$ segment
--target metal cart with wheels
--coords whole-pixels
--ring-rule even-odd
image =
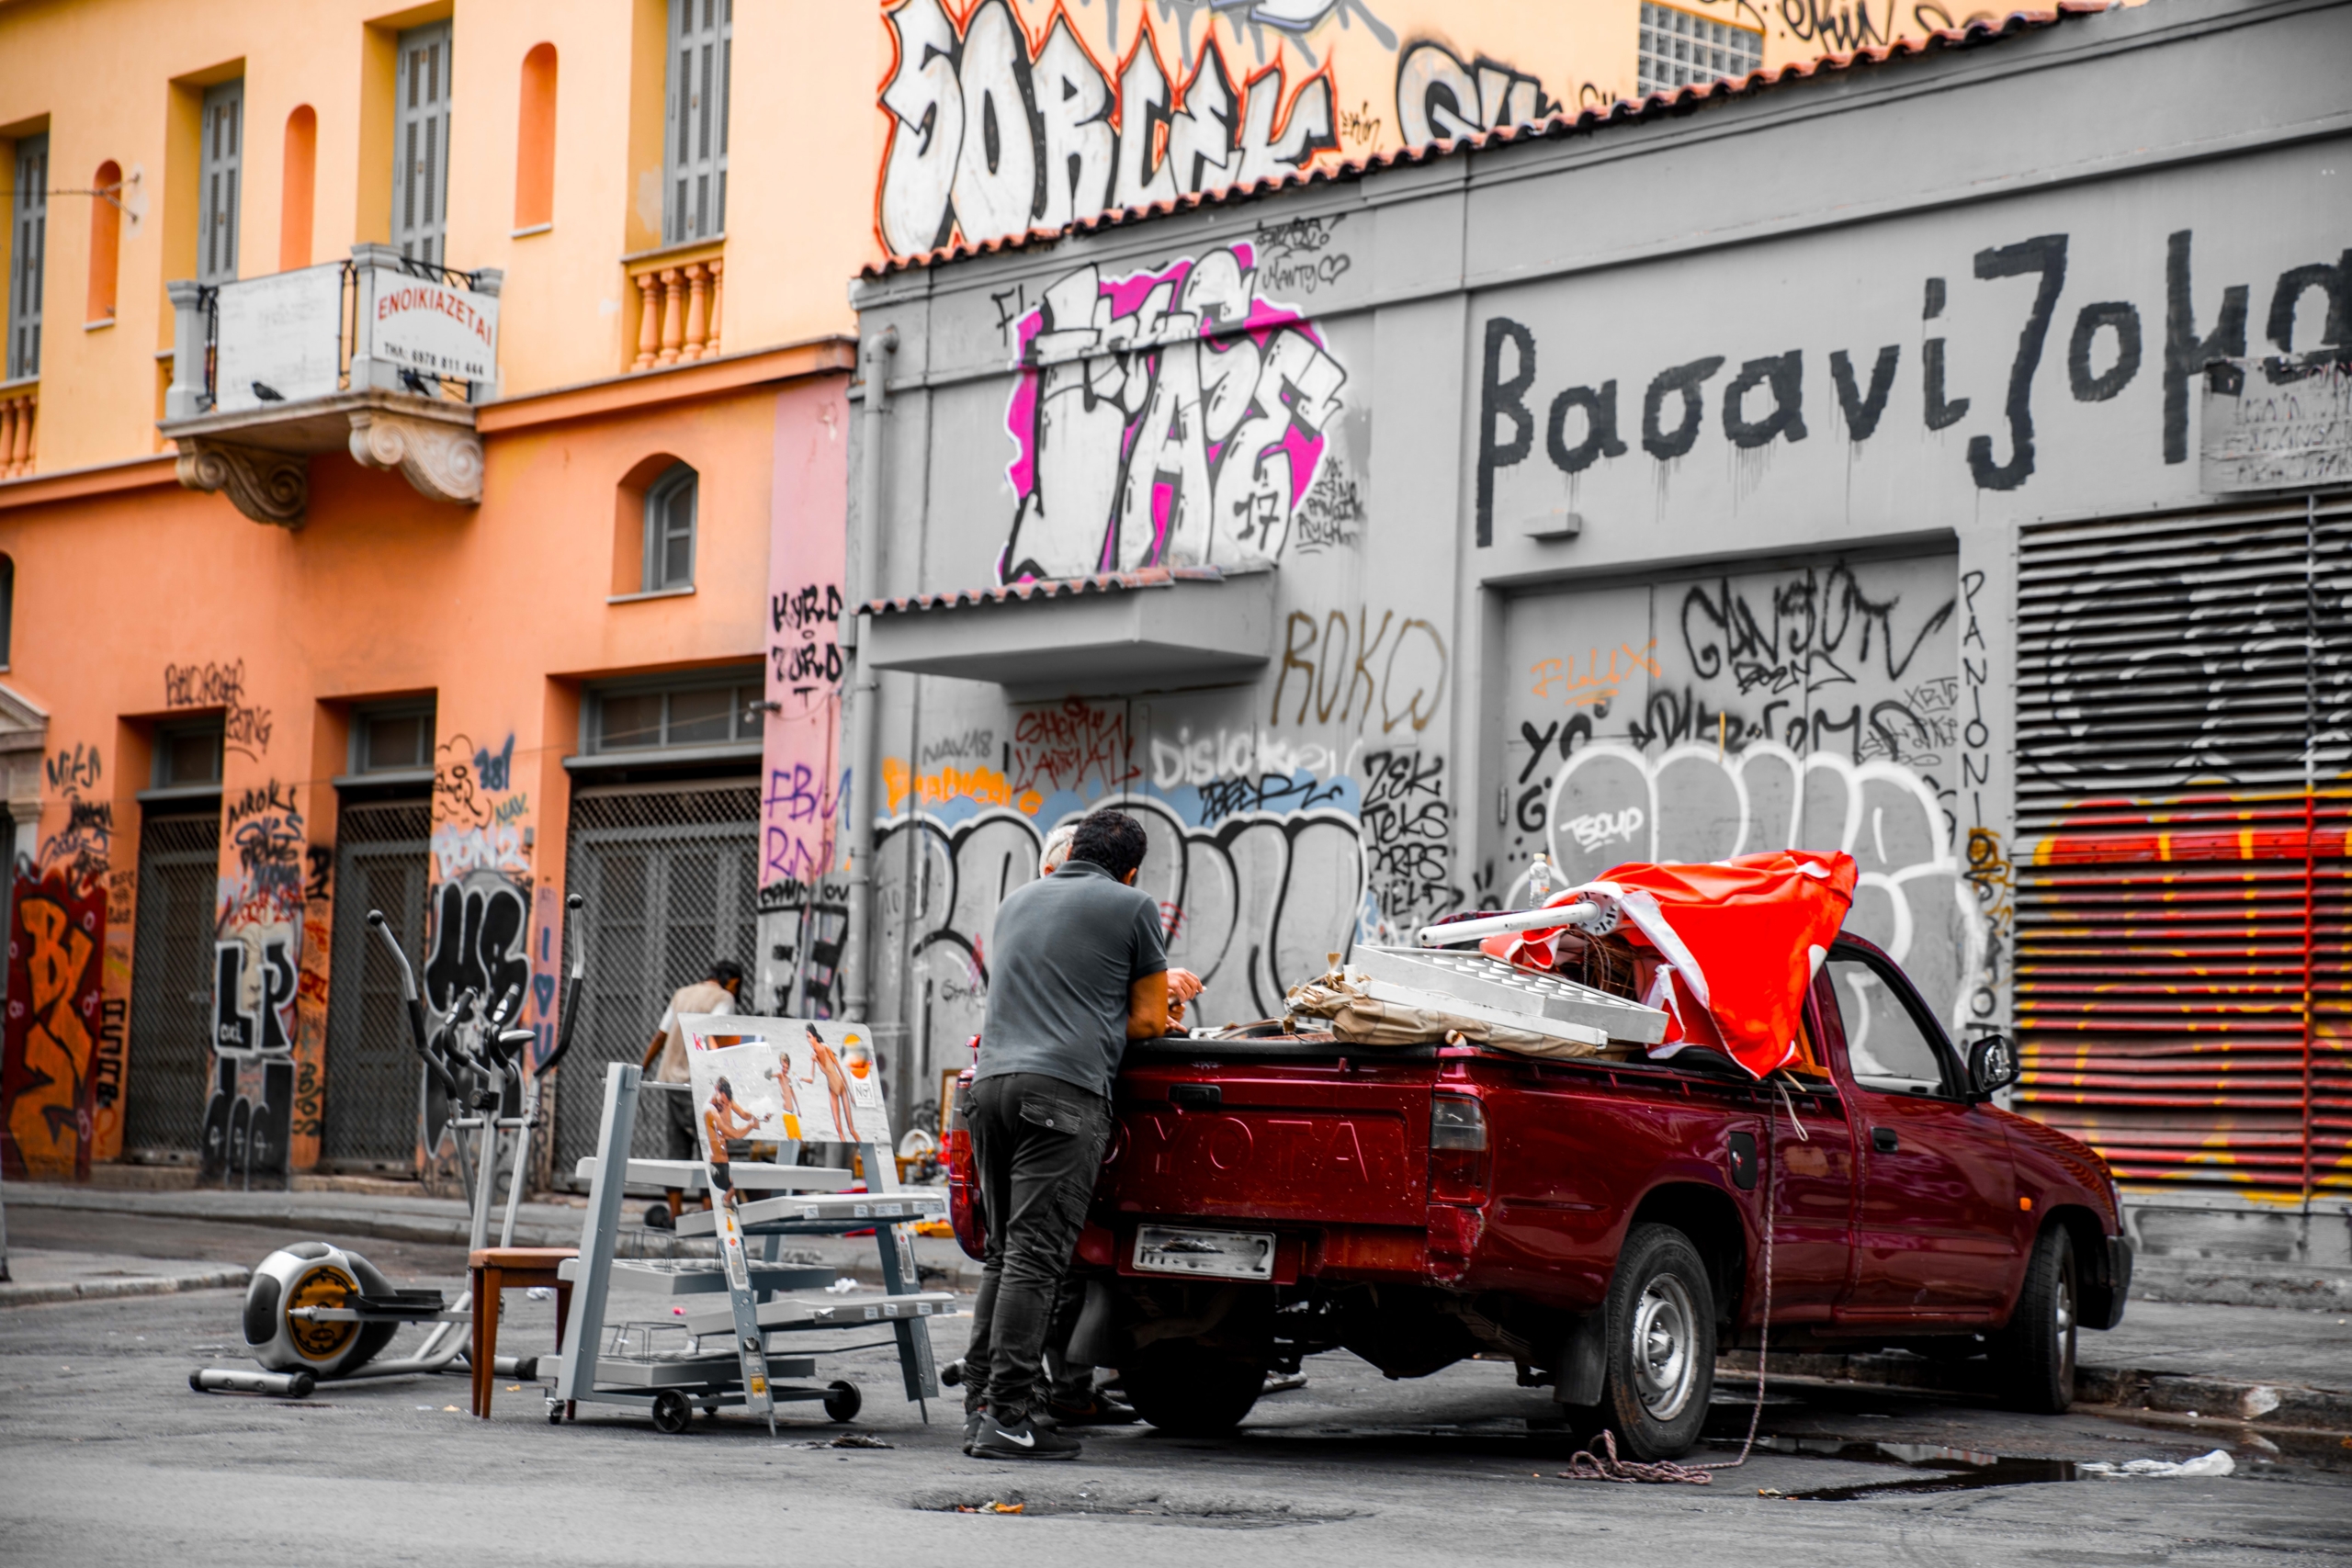
[[[646,1412],[660,1431],[684,1432],[697,1408],[707,1416],[737,1406],[774,1426],[777,1403],[820,1402],[832,1420],[851,1420],[862,1406],[861,1391],[847,1382],[815,1382],[817,1356],[798,1348],[770,1356],[769,1336],[887,1326],[895,1345],[908,1400],[923,1404],[939,1393],[928,1320],[956,1310],[953,1292],[919,1291],[908,1226],[946,1215],[945,1192],[899,1188],[888,1138],[858,1145],[874,1192],[847,1192],[849,1170],[731,1161],[731,1180],[745,1201],[681,1215],[678,1234],[716,1235],[719,1257],[704,1259],[628,1260],[616,1256],[627,1186],[632,1182],[698,1191],[707,1184],[701,1162],[628,1158],[639,1101],[640,1068],[624,1062],[608,1066],[596,1153],[577,1167],[592,1185],[578,1258],[564,1265],[574,1287],[557,1388],[548,1403],[551,1424],[573,1417],[581,1404],[607,1404]],[[784,1237],[842,1234],[869,1229],[875,1234],[885,1290],[881,1295],[832,1295],[833,1270],[778,1261]],[[606,1309],[615,1269],[648,1277],[667,1295],[685,1298],[684,1314],[662,1322],[607,1324]]]

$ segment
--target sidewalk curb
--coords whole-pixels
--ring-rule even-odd
[[[120,1278],[77,1281],[0,1283],[0,1308],[92,1300],[164,1295],[201,1290],[242,1288],[250,1280],[252,1269],[243,1266],[231,1266],[180,1275]]]
[[[2352,1393],[2282,1382],[2257,1382],[2151,1369],[2080,1365],[2076,1374],[2076,1404],[2106,1415],[2144,1413],[2330,1433],[2352,1432]],[[1841,1354],[1796,1352],[1771,1356],[1770,1376],[1846,1386],[1992,1397],[1996,1393],[1990,1365],[1984,1360],[1943,1362],[1897,1353]],[[1718,1380],[1728,1384],[1755,1377],[1755,1352],[1736,1349],[1720,1354],[1717,1360]]]

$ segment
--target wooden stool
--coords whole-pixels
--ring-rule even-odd
[[[490,1247],[470,1252],[469,1261],[471,1278],[472,1338],[470,1356],[473,1414],[489,1419],[495,1379],[495,1358],[503,1289],[545,1286],[554,1287],[557,1303],[556,1348],[560,1353],[572,1285],[558,1276],[560,1263],[577,1257],[576,1247]]]

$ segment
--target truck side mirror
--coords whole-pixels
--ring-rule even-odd
[[[2019,1075],[2014,1045],[2005,1034],[1993,1034],[1978,1039],[1972,1047],[1969,1065],[1969,1077],[1973,1097],[1982,1100],[1990,1099],[1996,1091],[2016,1082]]]

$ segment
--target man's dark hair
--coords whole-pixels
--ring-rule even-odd
[[[708,978],[712,981],[724,985],[739,985],[744,980],[744,970],[739,963],[731,959],[720,958],[714,961],[710,967]]]
[[[1142,863],[1148,847],[1148,836],[1140,823],[1129,814],[1106,807],[1090,813],[1078,823],[1069,858],[1094,863],[1121,881]]]
[[[730,1083],[725,1077],[720,1077],[714,1086],[714,1099],[727,1099],[731,1100],[733,1097]]]

